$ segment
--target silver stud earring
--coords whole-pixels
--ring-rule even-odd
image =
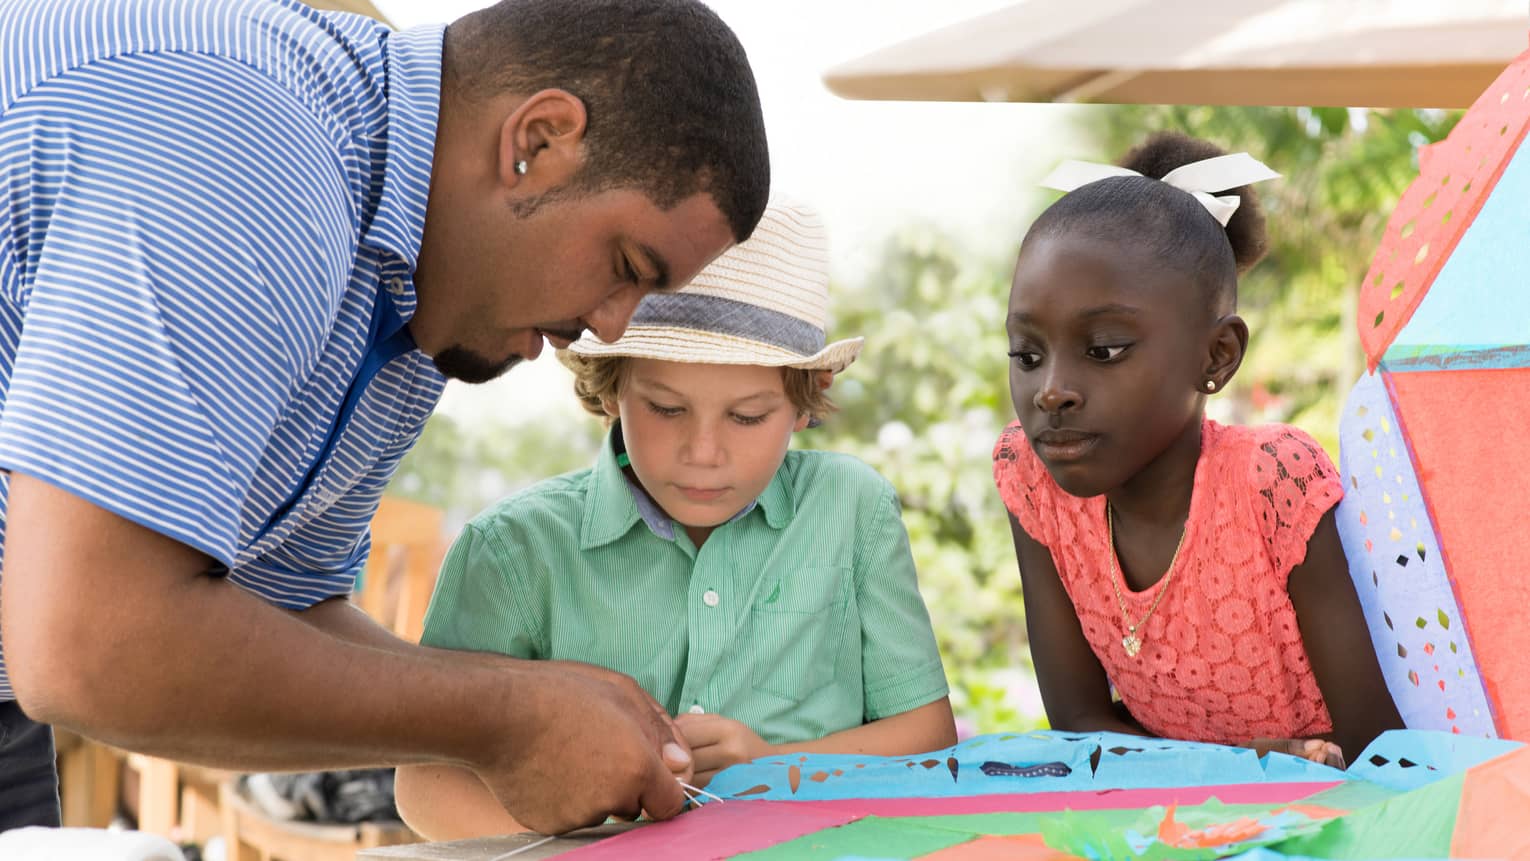
[[[1214,393],[1216,390],[1216,384],[1214,380],[1209,379],[1204,382],[1204,389],[1209,393]]]
[[[528,170],[528,163],[524,160],[519,160],[514,163],[514,172],[518,175],[525,175]]]

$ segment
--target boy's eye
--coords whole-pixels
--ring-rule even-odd
[[[667,417],[673,417],[677,416],[683,412],[683,408],[664,406],[651,401],[646,401],[647,406],[650,411],[660,416]]]
[[[1040,362],[1040,357],[1039,353],[1029,350],[1016,350],[1008,352],[1008,356],[1020,366],[1024,370],[1031,370],[1038,366]]]
[[[747,415],[733,412],[732,417],[735,422],[741,425],[756,425],[762,423],[770,415],[768,413],[757,415]]]
[[[1094,346],[1087,349],[1085,354],[1091,359],[1103,362],[1113,360],[1120,356],[1128,347],[1128,345],[1113,345],[1109,346]]]

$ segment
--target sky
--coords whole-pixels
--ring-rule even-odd
[[[958,237],[976,254],[998,254],[1016,244],[1035,182],[1058,160],[1069,155],[1068,118],[1073,108],[1059,105],[851,101],[834,96],[820,81],[824,70],[884,46],[1009,4],[1012,0],[712,0],[709,4],[735,30],[749,55],[760,90],[770,140],[773,188],[820,208],[830,233],[832,265],[836,279],[854,279],[872,264],[884,238],[898,228],[924,221]],[[439,409],[448,415],[470,421],[481,418],[512,422],[551,409],[577,414],[566,374],[547,349],[539,361],[522,365],[495,382],[479,386],[451,383]],[[396,27],[450,21],[488,3],[477,0],[373,0]]]

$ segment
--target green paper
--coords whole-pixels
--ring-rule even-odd
[[[1448,858],[1464,781],[1464,773],[1459,773],[1329,822],[1316,833],[1283,841],[1269,848],[1285,854],[1336,859]]]
[[[913,859],[955,845],[973,840],[979,835],[975,832],[928,826],[921,818],[889,818],[869,816],[845,825],[820,831],[758,851],[742,854],[734,857],[754,861],[831,861],[847,856],[883,859]]]
[[[1206,861],[1288,840],[1293,833],[1317,832],[1324,823],[1316,821],[1271,830],[1268,836],[1258,836],[1218,847],[1182,848],[1166,845],[1156,839],[1167,810],[1163,805],[1145,809],[1125,810],[1070,811],[1043,819],[1042,836],[1049,847],[1079,856],[1109,861]],[[1201,805],[1175,808],[1175,821],[1194,831],[1244,818],[1264,819],[1287,804],[1226,805],[1212,799]],[[1129,832],[1137,836],[1137,847],[1128,838]],[[1143,838],[1150,838],[1143,847]]]
[[[1401,790],[1396,790],[1363,780],[1350,780],[1326,790],[1319,792],[1293,803],[1297,805],[1311,805],[1331,808],[1341,811],[1356,812],[1368,807],[1382,803],[1401,794]]]
[[[908,818],[902,820],[930,827],[985,836],[1008,836],[1040,833],[1042,819],[1054,815],[1049,813],[1026,813],[1004,812],[1000,813],[962,814]]]

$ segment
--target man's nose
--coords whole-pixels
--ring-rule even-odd
[[[601,340],[609,344],[619,340],[625,332],[636,309],[645,291],[635,286],[626,286],[613,293],[585,317],[583,323]]]

